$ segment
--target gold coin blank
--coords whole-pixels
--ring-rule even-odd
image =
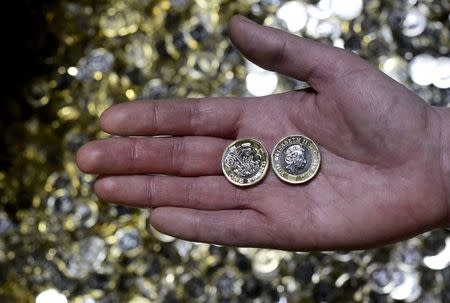
[[[255,139],[249,138],[242,138],[234,141],[226,147],[222,156],[222,162],[221,164],[223,173],[227,179],[229,181],[233,184],[241,187],[250,186],[256,184],[262,180],[267,174],[270,161],[268,152],[263,143]],[[239,176],[234,172],[227,167],[226,162],[226,158],[231,152],[235,151],[241,147],[246,148],[250,148],[257,154],[261,156],[261,164],[259,168],[255,174],[248,177]],[[239,161],[243,159],[238,159]],[[247,161],[248,159],[243,160]]]
[[[288,136],[280,140],[276,145],[272,152],[271,156],[272,168],[275,173],[281,180],[291,184],[300,184],[308,181],[315,177],[320,167],[321,159],[320,151],[314,141],[303,135],[295,135],[291,136]],[[289,172],[284,168],[281,162],[283,157],[282,153],[289,147],[295,145],[299,145],[303,152],[307,151],[310,155],[310,160],[309,167],[304,171],[297,175]]]

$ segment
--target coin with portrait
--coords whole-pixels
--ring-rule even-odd
[[[269,164],[269,155],[263,144],[257,140],[248,138],[246,139],[239,139],[231,143],[225,150],[222,157],[222,169],[225,176],[230,182],[238,186],[249,186],[257,183],[263,179],[267,172]]]
[[[294,184],[304,183],[313,178],[317,173],[320,166],[321,158],[320,152],[316,144],[312,140],[305,136],[301,135],[295,135],[286,137],[279,141],[272,152],[272,166],[275,173],[282,180]]]

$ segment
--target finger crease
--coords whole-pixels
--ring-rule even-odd
[[[237,138],[239,131],[241,128],[242,123],[244,119],[245,108],[245,104],[243,103],[242,103],[237,116],[236,121],[234,125],[233,133],[232,138]]]
[[[152,208],[152,199],[154,195],[155,191],[155,188],[154,179],[150,177],[148,182],[146,182],[145,189],[145,193],[146,205],[148,208]]]
[[[246,191],[238,189],[235,189],[234,198],[236,205],[239,208],[245,209],[248,208],[248,196]]]
[[[194,229],[193,227],[194,233],[192,239],[199,240],[201,241],[202,239],[200,235],[201,225],[201,218],[199,212],[197,211],[195,216],[196,216],[194,223]]]
[[[137,140],[133,139],[131,139],[130,154],[130,162],[131,168],[134,168],[136,165],[137,160],[138,162],[139,155],[138,148],[138,144]]]
[[[158,132],[160,129],[159,117],[160,113],[158,104],[156,103],[154,103],[153,109],[153,113],[154,117],[153,118],[154,128],[155,132]]]
[[[277,48],[272,60],[272,61],[270,64],[270,68],[273,69],[273,68],[281,63],[283,63],[284,58],[285,60],[288,44],[288,40],[286,39],[284,39],[280,47]]]
[[[195,120],[197,120],[199,116],[199,107],[200,101],[196,101],[190,106],[189,107],[189,118],[188,116],[189,122],[189,128],[191,132],[195,134],[197,129],[197,126],[195,126],[199,123]]]
[[[197,196],[193,193],[194,189],[195,185],[194,187],[193,181],[192,179],[188,179],[187,184],[187,189],[186,198],[187,206],[190,207],[195,207],[195,201],[194,203],[195,198],[193,197]]]
[[[171,157],[172,161],[171,166],[172,164],[172,169],[176,175],[180,175],[183,173],[184,169],[185,145],[185,141],[184,137],[179,137],[181,138],[172,139],[173,145],[172,143]]]

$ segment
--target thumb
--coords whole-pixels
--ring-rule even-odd
[[[283,74],[308,83],[312,87],[316,90],[320,90],[323,86],[331,81],[336,81],[341,73],[345,72],[350,67],[355,68],[355,64],[365,64],[364,60],[344,50],[315,42],[311,40],[294,35],[275,28],[259,25],[248,19],[238,15],[233,17],[229,23],[229,32],[231,40],[234,44],[246,58],[265,69],[278,72]]]

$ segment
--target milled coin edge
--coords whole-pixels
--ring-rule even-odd
[[[260,182],[264,179],[268,172],[268,171],[270,164],[270,158],[269,153],[267,149],[263,143],[259,140],[251,138],[240,138],[242,139],[237,139],[232,142],[228,145],[227,145],[222,154],[221,161],[221,166],[223,174],[227,179],[229,182],[237,186],[242,187],[247,187],[258,184]],[[258,143],[263,149],[265,153],[265,159],[267,164],[266,165],[260,177],[252,183],[244,184],[239,183],[229,178],[229,177],[226,173],[224,165],[224,159],[227,151],[230,147],[239,142],[243,142],[246,141],[254,141]]]
[[[300,184],[305,183],[309,181],[316,176],[321,166],[321,153],[319,148],[315,142],[310,138],[304,135],[290,135],[283,138],[276,143],[272,151],[271,156],[271,163],[272,169],[280,180],[289,184]],[[313,172],[310,177],[306,178],[307,179],[297,181],[287,180],[283,177],[280,174],[277,170],[274,164],[275,162],[274,156],[275,152],[276,151],[279,144],[285,140],[292,137],[301,137],[305,138],[311,142],[317,150],[318,152],[318,163],[317,167]]]

